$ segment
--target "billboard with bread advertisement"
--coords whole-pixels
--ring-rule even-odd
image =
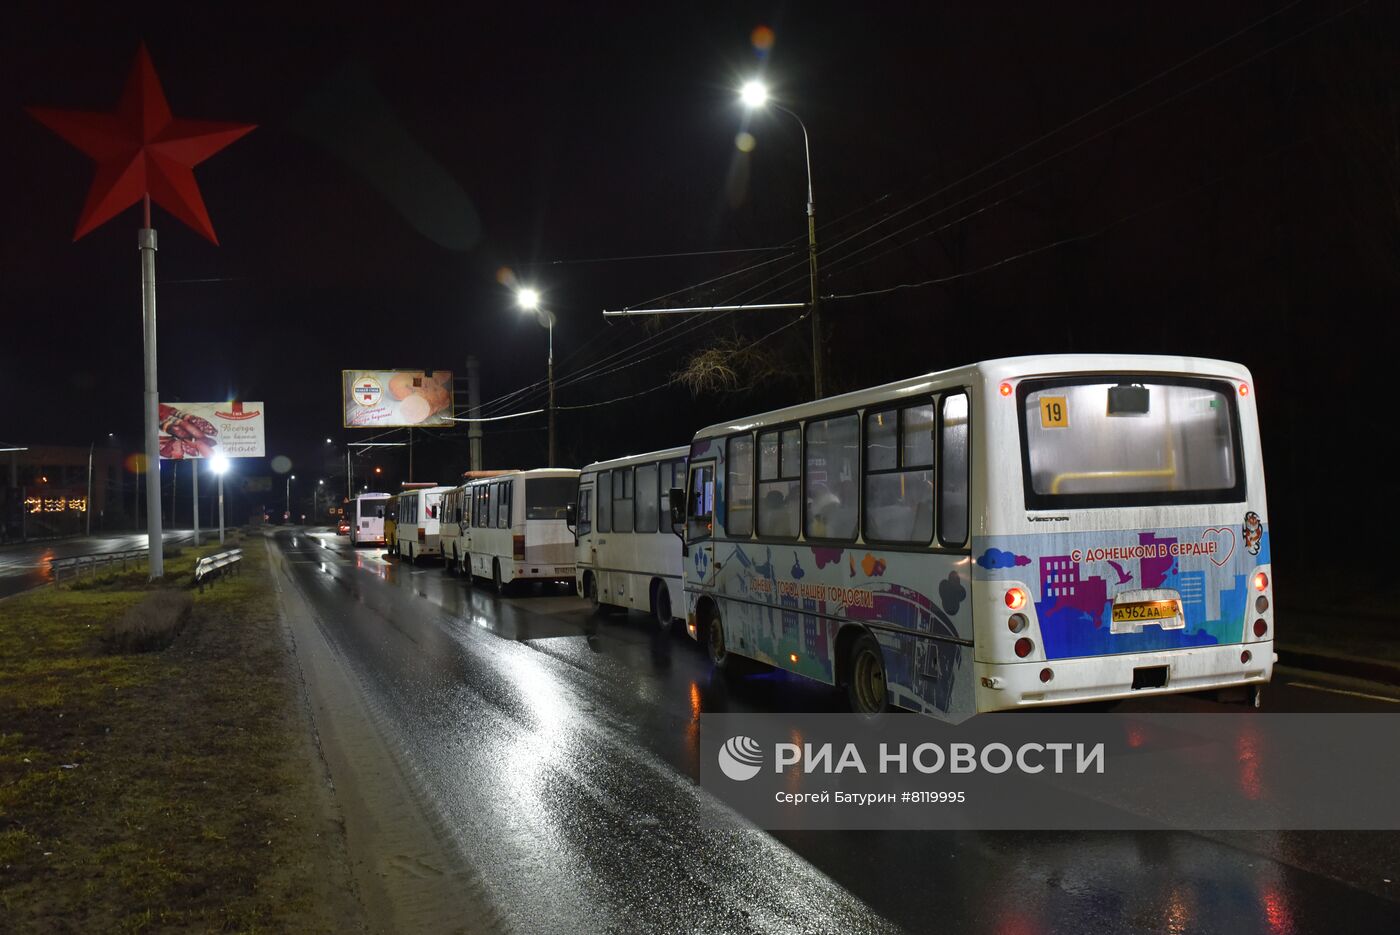
[[[417,371],[343,370],[342,376],[343,426],[349,428],[445,427],[452,425],[453,377],[450,371]]]
[[[228,458],[266,457],[263,402],[229,401],[225,402],[176,402],[159,404],[159,447],[161,460],[208,459],[220,454]]]

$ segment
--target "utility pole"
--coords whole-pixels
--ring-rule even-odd
[[[92,487],[93,465],[94,450],[95,442],[90,442],[87,476],[87,491],[85,507],[85,535],[91,536],[91,516],[93,507],[92,500]]]
[[[201,544],[200,531],[199,498],[198,482],[200,461],[196,460],[192,462],[193,469],[192,488],[193,543],[197,547]]]
[[[474,419],[480,418],[480,395],[478,361],[475,355],[468,355],[466,363],[468,390],[468,417]],[[480,422],[471,422],[468,429],[469,449],[469,470],[478,471],[483,470],[482,457],[483,431]]]

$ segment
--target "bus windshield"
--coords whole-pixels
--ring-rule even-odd
[[[1025,381],[1018,390],[1027,508],[1142,506],[1179,503],[1235,502],[1245,498],[1236,406],[1231,386],[1217,381],[1116,376],[1063,380],[1053,379]]]
[[[567,506],[572,500],[577,487],[577,477],[545,477],[543,478],[531,478],[526,481],[526,519],[531,520],[561,520],[565,518]]]

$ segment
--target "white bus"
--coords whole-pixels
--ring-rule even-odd
[[[424,557],[441,556],[439,519],[438,513],[442,496],[452,487],[433,486],[404,490],[397,495],[395,509],[394,540],[388,544],[391,552],[414,563]]]
[[[470,496],[467,485],[472,480],[495,477],[516,473],[518,469],[488,470],[466,471],[461,474],[461,484],[448,490],[443,496],[439,509],[441,553],[444,559],[444,571],[450,575],[459,575],[464,557],[469,554],[469,514]]]
[[[358,546],[364,544],[377,544],[381,545],[385,543],[385,518],[390,498],[389,493],[365,493],[354,498],[346,512],[350,525],[350,538],[352,546]]]
[[[1184,357],[1061,355],[984,362],[705,428],[690,449],[687,492],[674,517],[686,521],[687,632],[704,642],[716,667],[733,668],[742,656],[846,688],[854,710],[871,713],[895,706],[939,716],[1177,692],[1224,690],[1258,700],[1274,666],[1271,552],[1257,416],[1250,373],[1240,364]]]
[[[456,571],[469,577],[490,578],[497,593],[504,593],[513,582],[523,580],[574,582],[574,538],[566,523],[567,508],[575,496],[579,471],[567,469],[537,469],[513,472],[497,477],[470,481],[463,486],[462,514],[458,522],[458,552],[455,557]]]
[[[670,489],[684,487],[687,448],[682,447],[587,465],[580,474],[574,520],[577,538],[575,556],[577,588],[599,610],[609,607],[640,610],[652,615],[663,629],[669,629],[675,614],[684,608],[682,575],[681,540],[672,530],[669,507]]]

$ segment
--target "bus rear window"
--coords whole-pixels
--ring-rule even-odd
[[[565,520],[567,505],[572,501],[578,482],[576,477],[547,477],[545,478],[531,478],[526,481],[526,519],[531,520]]]
[[[1245,495],[1236,406],[1231,386],[1217,381],[1117,376],[1066,381],[1046,380],[1025,381],[1018,390],[1027,509],[1115,507],[1242,501]]]

